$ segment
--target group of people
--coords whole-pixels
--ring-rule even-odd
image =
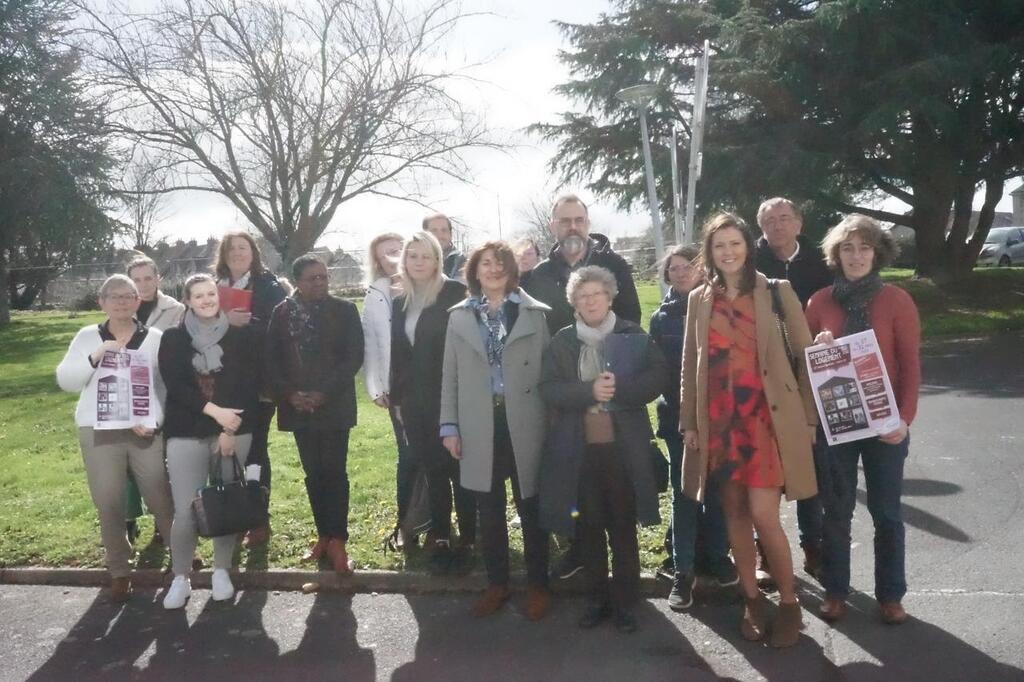
[[[862,459],[875,532],[876,593],[885,623],[903,623],[904,549],[899,493],[919,383],[919,322],[913,302],[902,290],[882,283],[878,272],[896,256],[893,241],[871,218],[852,214],[829,231],[820,250],[800,235],[803,218],[793,201],[770,198],[758,211],[759,240],[738,216],[721,212],[705,223],[702,245],[674,247],[660,266],[668,292],[645,333],[631,267],[591,225],[586,204],[573,194],[555,201],[549,222],[555,244],[543,260],[534,242],[488,241],[465,256],[454,245],[450,218],[431,214],[409,239],[391,232],[374,237],[368,251],[369,284],[361,319],[354,305],[329,294],[327,266],[312,254],[292,263],[293,294],[264,269],[255,242],[243,232],[228,233],[221,243],[215,275],[195,274],[186,281],[181,305],[160,293],[156,264],[141,258],[103,284],[98,296],[107,320],[80,330],[56,372],[62,389],[81,392],[76,417],[90,491],[98,511],[114,599],[130,596],[130,546],[125,524],[126,485],[133,480],[171,548],[173,579],[163,606],[177,609],[187,602],[197,535],[191,500],[215,467],[228,479],[237,466],[256,463],[269,489],[268,428],[276,410],[279,429],[294,433],[318,536],[304,560],[326,560],[342,575],[354,570],[346,549],[349,488],[346,463],[350,430],[356,425],[355,375],[362,366],[371,401],[389,412],[395,436],[398,521],[393,543],[408,550],[421,545],[438,574],[466,570],[479,546],[489,585],[471,609],[478,618],[497,612],[510,598],[507,480],[522,531],[528,585],[523,614],[537,621],[551,608],[550,580],[582,572],[588,596],[578,623],[588,629],[608,619],[622,632],[635,631],[640,568],[637,526],[660,524],[657,465],[647,404],[659,398],[657,434],[669,448],[672,512],[666,544],[671,546],[671,609],[687,610],[698,573],[742,591],[742,636],[781,647],[795,645],[802,622],[789,543],[778,517],[782,495],[797,500],[805,569],[826,587],[821,617],[840,619],[850,590],[849,549],[858,464]],[[805,347],[873,328],[903,417],[898,430],[834,447],[824,441],[802,357]],[[147,352],[155,371],[159,429],[96,430],[96,369],[106,352],[126,349]],[[228,571],[236,537],[214,538],[213,599],[229,600],[234,592]],[[779,589],[781,603],[772,626],[756,574],[758,556]],[[222,310],[225,289],[247,289],[251,307]],[[549,572],[549,535],[561,536],[567,548],[555,572]]]

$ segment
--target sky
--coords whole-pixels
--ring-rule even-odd
[[[607,0],[574,0],[564,3],[536,0],[483,0],[462,5],[466,13],[481,13],[464,20],[446,49],[448,59],[454,64],[480,64],[468,72],[480,83],[459,92],[464,102],[483,115],[490,125],[508,135],[518,144],[507,152],[481,151],[470,155],[472,185],[450,181],[433,184],[428,195],[431,208],[451,215],[465,227],[470,244],[498,236],[511,237],[526,225],[521,214],[531,201],[546,201],[558,188],[557,179],[550,176],[546,165],[556,148],[518,131],[533,123],[555,121],[559,112],[572,109],[574,105],[551,90],[569,77],[567,71],[557,59],[557,51],[565,45],[553,21],[592,22],[611,7]],[[351,250],[362,249],[378,232],[393,231],[408,234],[418,229],[426,210],[417,204],[370,195],[344,203],[319,244]],[[224,199],[209,192],[174,193],[157,228],[158,236],[201,240],[231,227],[246,227],[246,220]],[[639,233],[651,221],[645,213],[622,213],[606,202],[595,201],[583,188],[565,186],[562,190],[578,192],[591,206],[592,230],[615,237]]]
[[[545,0],[466,0],[463,10],[474,15],[464,20],[447,46],[445,56],[453,65],[485,62],[468,71],[478,83],[458,91],[465,104],[480,112],[496,130],[510,135],[518,144],[507,152],[481,151],[470,155],[472,184],[444,181],[429,187],[430,208],[453,216],[464,227],[469,244],[500,236],[510,238],[526,225],[521,213],[533,201],[545,201],[560,187],[546,167],[556,147],[518,131],[533,123],[555,121],[558,113],[578,106],[551,91],[555,86],[568,80],[568,70],[557,60],[557,51],[567,45],[552,21],[592,22],[611,8],[608,0],[574,0],[560,4]],[[319,244],[354,251],[362,250],[374,235],[385,230],[408,234],[417,229],[426,210],[419,205],[383,197],[367,196],[344,203]],[[172,194],[156,236],[203,240],[232,227],[246,227],[247,223],[227,200],[210,193],[192,192]],[[580,187],[562,187],[563,191],[577,191],[590,206],[593,230],[614,237],[638,234],[651,222],[648,214],[639,205],[634,212],[621,212],[608,202],[597,201]],[[998,210],[1010,211],[1009,192],[1022,183],[1019,179],[1008,183]],[[888,210],[903,212],[910,207],[891,198],[880,205]]]

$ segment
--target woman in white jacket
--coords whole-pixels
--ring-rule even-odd
[[[97,402],[98,368],[108,353],[117,353],[125,349],[141,351],[149,356],[149,367],[154,395],[148,398],[158,426],[163,418],[162,405],[165,393],[158,367],[158,352],[162,332],[145,328],[133,318],[140,304],[138,292],[132,280],[123,275],[112,275],[99,289],[99,303],[108,320],[98,325],[87,326],[78,332],[56,371],[57,382],[64,391],[80,393],[75,416],[90,493],[98,512],[102,542],[111,579],[111,600],[126,601],[131,595],[130,567],[131,549],[124,522],[125,484],[130,470],[148,507],[154,515],[157,528],[164,537],[169,537],[173,508],[163,456],[163,443],[152,428],[137,426],[130,429],[96,429],[99,408]]]
[[[402,236],[393,232],[385,232],[373,238],[367,252],[367,270],[370,282],[365,299],[362,317],[364,336],[364,361],[363,368],[367,392],[376,405],[389,410],[396,439],[398,454],[396,476],[399,507],[404,509],[404,502],[411,493],[415,471],[411,464],[406,438],[396,411],[391,404],[389,383],[391,348],[391,322],[392,300],[402,293],[401,281],[397,274],[404,240]],[[399,534],[395,539],[399,546],[403,546],[406,539]]]

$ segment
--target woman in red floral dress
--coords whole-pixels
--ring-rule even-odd
[[[746,639],[759,640],[766,636],[766,600],[756,587],[753,531],[756,527],[780,593],[780,607],[771,632],[771,646],[782,647],[796,644],[803,618],[796,596],[790,547],[778,515],[783,490],[790,499],[802,499],[817,494],[811,446],[817,419],[805,368],[797,367],[798,377],[788,359],[787,346],[774,315],[769,281],[754,269],[754,239],[740,218],[722,213],[705,224],[702,257],[705,264],[707,284],[690,293],[683,354],[680,424],[684,432],[683,493],[699,500],[710,484],[719,488],[730,541],[745,602],[741,631]],[[810,342],[810,335],[798,299],[787,281],[781,280],[771,283],[780,299],[792,353],[800,358]]]

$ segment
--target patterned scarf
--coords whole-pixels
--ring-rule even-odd
[[[307,301],[301,300],[296,296],[285,298],[288,334],[298,354],[300,361],[317,355],[320,349],[320,329],[323,312],[324,301]]]
[[[505,337],[507,336],[506,317],[503,303],[495,310],[491,310],[486,295],[479,298],[471,298],[470,303],[487,329],[486,348],[489,364],[493,366],[501,363]]]
[[[875,295],[881,290],[883,284],[879,272],[873,272],[860,279],[851,282],[839,271],[836,276],[832,291],[832,297],[844,310],[847,316],[843,332],[844,336],[864,331],[870,328],[868,309]]]

